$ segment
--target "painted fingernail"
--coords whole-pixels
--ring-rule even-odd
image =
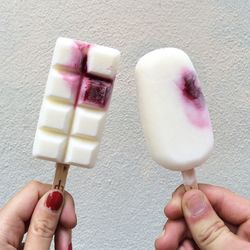
[[[70,243],[68,247],[68,250],[72,250],[72,243]]]
[[[190,213],[194,216],[196,216],[200,214],[205,210],[206,206],[206,201],[204,196],[201,192],[197,192],[190,197],[187,202],[187,207]]]
[[[46,203],[45,203],[48,208],[49,208],[53,211],[55,211],[59,210],[63,202],[63,196],[60,192],[56,191],[53,191],[53,192],[49,194],[46,200]]]

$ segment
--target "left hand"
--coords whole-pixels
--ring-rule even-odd
[[[55,235],[55,249],[60,249],[64,250],[72,249],[71,242],[71,231],[76,225],[76,217],[73,199],[69,193],[65,192],[63,194],[57,190],[51,190],[51,185],[44,184],[36,181],[32,181],[11,199],[4,207],[0,209],[0,249],[9,250],[19,250],[23,249],[28,250],[49,250],[53,238]],[[26,232],[27,232],[27,238],[25,244],[21,242]]]

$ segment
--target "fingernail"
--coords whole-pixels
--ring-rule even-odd
[[[165,234],[165,228],[162,232],[157,238],[158,239],[162,238]]]
[[[197,192],[190,197],[187,202],[187,207],[190,213],[194,216],[196,216],[200,214],[205,210],[206,204],[205,198],[203,194],[201,192]]]
[[[179,250],[184,250],[186,249],[182,246],[177,249]]]
[[[167,205],[171,205],[170,204],[173,206],[179,206],[180,202],[176,196],[175,198],[173,198],[169,201]]]
[[[68,247],[68,250],[72,250],[72,243],[70,243]]]
[[[60,192],[56,191],[55,191],[51,193],[47,196],[46,203],[45,203],[48,208],[49,208],[53,211],[55,211],[59,210],[63,202],[63,196]]]

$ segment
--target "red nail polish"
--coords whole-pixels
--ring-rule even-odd
[[[72,250],[72,243],[70,243],[68,247],[68,250]]]
[[[45,203],[47,207],[51,209],[52,211],[56,211],[59,210],[63,202],[63,196],[60,192],[56,191],[55,191],[51,193],[50,193],[47,198],[46,203]]]

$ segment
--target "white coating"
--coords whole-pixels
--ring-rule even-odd
[[[73,39],[63,37],[59,37],[56,42],[52,58],[52,62],[47,82],[42,106],[40,112],[37,130],[34,140],[33,155],[38,158],[71,165],[90,168],[94,166],[96,161],[101,137],[105,122],[105,116],[108,110],[111,96],[107,90],[107,86],[112,90],[120,56],[120,52],[115,49],[102,46],[89,44]],[[103,76],[112,80],[106,80],[100,79],[95,80],[97,76]],[[103,107],[95,103],[100,99],[104,103]],[[105,82],[105,90],[100,83]],[[87,98],[88,103],[86,108],[86,102],[85,98]],[[91,66],[90,71],[87,66]],[[82,80],[87,78],[87,82]],[[85,61],[86,65],[82,65]],[[87,72],[83,71],[87,68]],[[81,99],[81,107],[79,105]],[[90,73],[93,75],[86,75]]]
[[[194,168],[205,162],[209,155],[213,147],[213,134],[209,116],[206,105],[201,111],[193,107],[192,103],[184,102],[183,95],[179,82],[182,81],[184,70],[196,75],[196,73],[191,61],[186,53],[178,49],[172,48],[165,48],[150,52],[142,57],[137,63],[136,68],[137,93],[141,120],[147,142],[153,159],[161,165],[171,170],[182,171]],[[190,121],[189,116],[194,114],[203,117],[207,123],[205,127],[195,124]]]
[[[106,78],[113,79],[116,75],[118,66],[120,59],[120,53],[119,51],[115,49],[102,46],[92,46],[89,48],[87,66],[88,73],[89,73],[100,76]]]

